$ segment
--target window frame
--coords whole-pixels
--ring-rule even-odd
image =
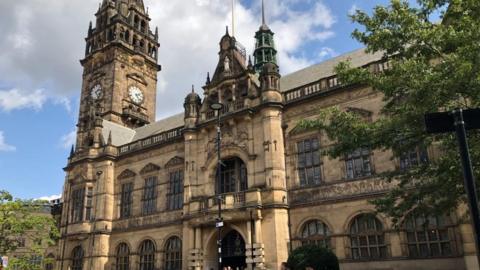
[[[167,198],[167,211],[173,211],[183,209],[184,197],[183,199],[184,193],[184,173],[183,169],[169,170],[169,180]]]
[[[173,236],[168,239],[165,245],[165,270],[181,270],[182,268],[182,240],[181,238],[177,236]]]
[[[323,166],[322,157],[320,153],[320,140],[318,136],[312,136],[296,140],[295,145],[295,171],[298,178],[298,185],[301,187],[308,187],[321,185],[324,181],[323,172]],[[307,141],[309,145],[309,150],[306,150]],[[317,162],[314,155],[318,155],[317,157],[318,161]],[[318,170],[317,174],[315,170]],[[311,174],[308,172],[311,171]]]
[[[222,167],[221,171],[221,175],[222,176],[218,177],[218,169],[216,166],[214,175],[215,179],[215,194],[223,194],[243,192],[248,190],[248,171],[247,164],[241,159],[237,157],[233,157],[231,158],[221,160],[223,164],[228,165],[228,163],[233,162],[233,166],[229,166]]]
[[[115,268],[117,270],[129,270],[130,268],[130,250],[129,245],[123,242],[118,245],[116,251],[116,255],[115,259],[116,263]]]
[[[121,187],[120,200],[120,204],[119,215],[120,219],[124,219],[132,217],[133,203],[134,182],[128,182],[126,183],[122,183]]]
[[[404,172],[409,170],[417,166],[427,164],[431,161],[430,160],[429,154],[427,149],[423,147],[418,146],[414,148],[401,154],[397,157],[398,161],[398,167],[400,171]],[[411,161],[415,160],[415,162]]]
[[[152,240],[144,240],[141,244],[139,250],[139,270],[155,270],[155,255],[156,251],[155,244]],[[152,249],[148,249],[146,248],[151,248]]]
[[[438,258],[454,256],[456,252],[455,249],[455,238],[452,231],[452,221],[446,216],[440,216],[410,215],[405,221],[402,228],[405,235],[405,238],[408,256],[410,258]],[[428,221],[435,220],[435,224],[419,225],[419,218],[426,222]],[[426,247],[427,254],[422,254],[422,246]],[[438,254],[432,254],[435,246],[438,248]],[[415,248],[415,252],[412,252],[412,248]],[[446,248],[449,252],[443,252]],[[410,227],[408,224],[412,222]],[[435,239],[432,239],[433,234]]]
[[[373,176],[375,174],[373,161],[372,157],[373,153],[372,150],[366,147],[361,147],[351,153],[347,154],[344,158],[345,170],[345,180],[353,180],[360,179]],[[356,171],[360,166],[361,168],[360,172]],[[356,162],[360,161],[362,164],[357,164]],[[368,166],[368,169],[365,167]]]
[[[142,199],[142,215],[146,216],[147,215],[151,215],[156,213],[158,209],[157,208],[157,201],[158,193],[157,189],[158,183],[158,177],[156,176],[148,176],[144,178],[144,183]],[[152,184],[148,184],[151,180]]]
[[[365,260],[382,260],[389,257],[389,252],[386,240],[387,235],[383,223],[373,214],[367,213],[365,214],[360,214],[354,217],[350,223],[348,236],[350,241],[350,256],[352,260],[360,261]],[[367,227],[373,225],[373,230]],[[362,253],[366,251],[366,257]],[[375,250],[376,255],[371,252]],[[369,220],[365,222],[365,219]],[[365,224],[360,224],[364,222]]]
[[[80,246],[76,246],[72,251],[72,265],[71,270],[83,270],[84,262],[84,257],[85,253],[82,247]]]
[[[332,249],[332,244],[331,232],[329,227],[326,223],[319,219],[311,219],[303,224],[300,234],[300,241],[302,245],[315,245],[321,247]],[[313,234],[310,229],[311,229],[311,224],[314,224],[315,228]],[[319,231],[319,227],[323,228],[322,232]],[[308,235],[306,235],[306,231],[308,231]]]
[[[70,218],[72,223],[77,223],[82,222],[84,221],[85,199],[85,188],[86,187],[82,186],[80,187],[72,190],[71,192],[71,196],[70,201],[72,205],[71,211],[70,216],[71,214],[71,218]]]

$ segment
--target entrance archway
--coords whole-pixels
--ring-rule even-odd
[[[228,269],[237,270],[243,270],[247,268],[246,261],[245,246],[245,242],[242,236],[236,231],[232,230],[223,238],[222,243],[222,268],[227,267],[231,267]]]

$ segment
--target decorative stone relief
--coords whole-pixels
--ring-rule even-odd
[[[305,190],[295,191],[291,192],[291,197],[292,203],[306,203],[310,202],[326,200],[331,199],[336,199],[346,197],[350,197],[356,195],[367,195],[373,193],[383,192],[388,190],[394,185],[382,179],[369,179],[367,180],[358,181],[350,182],[344,182],[336,184],[320,187],[316,187],[311,190]]]
[[[128,169],[125,170],[121,173],[118,175],[117,179],[123,179],[135,177],[136,173]]]
[[[152,163],[150,163],[146,165],[140,172],[142,174],[146,174],[154,172],[160,170],[160,166],[156,165]]]
[[[171,167],[179,165],[183,165],[185,162],[186,161],[182,158],[178,156],[176,156],[171,159],[165,164],[165,168]]]

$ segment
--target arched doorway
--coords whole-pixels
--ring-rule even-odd
[[[222,268],[229,267],[233,270],[243,270],[247,267],[246,263],[245,246],[245,242],[243,238],[237,231],[233,230],[224,237],[222,241]]]

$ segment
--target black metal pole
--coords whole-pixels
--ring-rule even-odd
[[[480,242],[480,214],[477,194],[475,181],[469,150],[466,133],[465,126],[462,109],[458,109],[453,112],[454,120],[454,124],[456,131],[456,133],[459,144],[464,176],[464,183],[468,199],[472,223],[474,231],[476,248],[477,260],[480,267],[480,250],[479,246]]]
[[[220,188],[221,188],[221,163],[222,165],[221,158],[221,130],[220,115],[221,111],[219,109],[217,112],[217,191],[218,195],[217,199],[218,209],[218,220],[216,225],[218,234],[217,244],[218,246],[218,270],[221,270],[222,264],[222,241],[221,237],[222,227],[219,223],[222,222],[222,200]]]

